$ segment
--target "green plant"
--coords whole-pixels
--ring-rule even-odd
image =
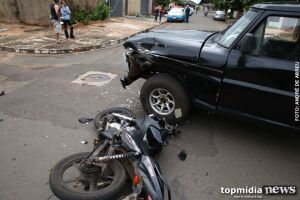
[[[163,5],[163,7],[167,7],[165,6],[169,5],[170,1],[168,0],[154,0],[154,4],[157,5]]]
[[[109,13],[110,11],[109,6],[108,6],[103,2],[100,3],[93,9],[92,14],[92,19],[95,20],[102,20],[102,21],[108,18],[109,17]]]
[[[79,5],[76,8],[76,10],[74,16],[74,20],[78,22],[82,22],[83,24],[87,25],[91,22],[89,21],[94,21],[101,20],[102,22],[102,27],[103,25],[103,21],[109,17],[109,13],[110,11],[109,7],[102,1],[100,1],[95,8],[89,11],[88,11],[81,9]]]
[[[174,1],[176,4],[177,5],[181,6],[185,6],[186,4],[184,0],[174,0]]]

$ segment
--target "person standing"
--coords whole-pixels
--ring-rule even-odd
[[[159,7],[159,23],[161,23],[161,20],[164,13],[163,5],[162,5],[160,6]]]
[[[75,38],[73,32],[73,26],[71,22],[71,12],[68,5],[67,6],[66,0],[62,0],[62,5],[60,11],[61,11],[62,19],[64,27],[64,31],[66,39],[71,38]],[[69,37],[68,29],[68,25],[70,28],[70,35]]]
[[[56,35],[56,42],[59,43],[61,42],[59,38],[59,35],[61,31],[60,14],[60,9],[59,0],[54,0],[50,5],[50,15],[51,21],[53,25],[54,31]]]
[[[204,14],[206,17],[208,13],[208,9],[206,5],[204,8]]]
[[[190,9],[189,5],[187,5],[185,10],[186,22],[187,24],[189,22],[190,10]]]
[[[155,8],[154,12],[155,16],[155,21],[156,23],[158,18],[159,12],[159,6],[156,5]]]

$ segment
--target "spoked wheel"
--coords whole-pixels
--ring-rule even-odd
[[[126,180],[126,173],[124,168],[120,162],[116,160],[111,161],[102,167],[87,165],[81,165],[82,160],[86,158],[90,153],[79,153],[70,156],[60,161],[56,165],[52,170],[49,180],[50,187],[52,191],[59,199],[64,200],[104,200],[115,199],[121,191],[125,184]]]
[[[126,108],[110,108],[98,113],[95,117],[94,120],[94,125],[96,129],[98,129],[103,126],[103,120],[104,118],[108,118],[113,119],[112,115],[110,114],[115,113],[116,113],[124,115],[128,117],[135,118],[135,117],[134,113],[130,110]],[[116,123],[120,123],[122,122],[118,122]]]

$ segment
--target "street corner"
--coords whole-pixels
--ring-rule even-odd
[[[120,17],[110,19],[104,22],[92,22],[88,25],[78,24],[74,25],[74,29],[75,39],[65,39],[65,35],[61,31],[60,38],[61,42],[57,43],[52,28],[26,25],[22,24],[10,24],[0,23],[0,50],[5,51],[19,53],[46,54],[62,54],[94,50],[116,45],[121,43],[129,37],[138,33],[146,32],[160,25],[151,19],[143,17]]]

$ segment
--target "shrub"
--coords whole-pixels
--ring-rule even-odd
[[[90,23],[90,21],[94,21],[101,20],[102,22],[109,17],[109,13],[110,11],[109,6],[108,6],[102,1],[99,3],[98,3],[96,7],[90,11],[88,11],[81,9],[79,5],[76,8],[76,10],[74,16],[74,20],[77,22],[81,22],[86,25]]]

